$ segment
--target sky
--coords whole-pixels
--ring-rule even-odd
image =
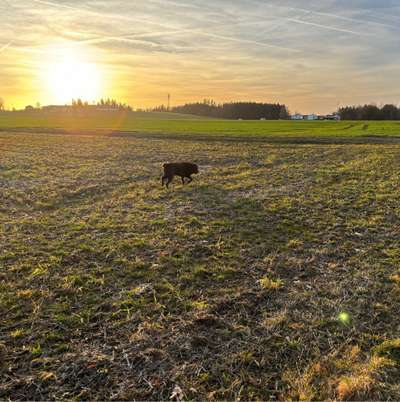
[[[285,103],[292,113],[327,113],[336,110],[339,105],[373,103],[400,103],[400,0],[101,0],[0,0],[0,96],[8,107],[21,108],[28,104],[70,103],[71,97],[81,97],[91,101],[104,97],[112,97],[130,104],[135,108],[165,104],[170,92],[172,105],[212,98],[218,102],[248,100]]]

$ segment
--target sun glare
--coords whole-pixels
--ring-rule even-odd
[[[70,100],[79,98],[85,101],[91,101],[96,100],[102,96],[102,75],[99,67],[94,63],[88,62],[82,54],[76,50],[66,49],[59,51],[55,60],[50,61],[44,78],[52,98],[57,103],[63,104],[72,102]]]

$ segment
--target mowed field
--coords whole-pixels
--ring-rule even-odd
[[[42,400],[57,399],[96,400],[329,400],[400,400],[400,145],[305,145],[241,142],[118,137],[13,133],[0,132],[0,399]],[[201,172],[192,184],[183,187],[177,179],[168,191],[159,185],[162,162],[183,159],[199,163]],[[229,122],[238,125],[253,124],[259,127],[269,122]],[[347,123],[316,123],[328,126]]]
[[[117,134],[133,135],[137,134],[154,135],[171,135],[186,136],[201,135],[206,137],[285,138],[337,138],[392,137],[400,139],[400,121],[344,121],[340,122],[330,121],[248,121],[212,119],[180,114],[168,113],[118,112],[100,113],[77,111],[68,113],[30,112],[0,113],[0,130],[15,129],[23,129],[31,131],[48,131],[54,129],[70,132],[88,132],[108,135]]]

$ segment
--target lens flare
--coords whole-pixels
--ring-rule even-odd
[[[349,313],[345,312],[341,312],[338,316],[338,320],[343,324],[348,325],[350,323],[351,319],[351,317]]]

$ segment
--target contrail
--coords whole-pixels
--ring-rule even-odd
[[[351,34],[361,36],[370,36],[370,34],[354,31],[342,28],[338,28],[327,25],[324,25],[312,22],[302,20],[294,18],[287,18],[287,22],[288,21],[300,24],[312,26],[324,29],[338,32]]]
[[[139,34],[129,34],[117,36],[104,36],[96,34],[91,34],[96,37],[87,39],[80,40],[76,41],[81,44],[94,44],[112,41],[133,42],[140,42],[139,39],[151,38],[155,37],[164,36],[174,35],[186,33],[192,31],[192,29],[187,29],[185,30],[162,31],[154,32],[147,32]]]
[[[13,42],[14,41],[10,41],[10,42],[0,47],[0,53],[1,53],[11,46]]]
[[[343,21],[360,23],[378,26],[382,26],[391,28],[398,29],[398,27],[389,24],[356,18],[342,16],[337,14],[302,8],[268,4],[262,3],[256,0],[249,0],[254,4],[266,6],[271,8],[272,7],[303,13],[307,15],[299,15],[294,22],[300,23],[299,19],[308,15],[316,15],[338,19]],[[314,24],[317,27],[335,31],[357,35],[366,35],[360,32],[344,28],[339,28],[334,26],[315,23],[309,22],[310,23],[304,22],[305,24],[310,25]],[[290,21],[290,18],[284,17],[276,17],[276,18],[288,21]],[[175,3],[183,6],[187,3]],[[248,23],[242,23],[245,25]],[[242,24],[240,22],[237,24]],[[251,15],[248,16],[252,17]]]
[[[318,11],[314,11],[300,8],[287,7],[281,6],[277,6],[279,7],[289,9],[297,10],[305,12],[311,12],[312,14],[334,18],[350,22],[355,22],[370,25],[380,26],[397,29],[399,28],[395,26],[390,24],[374,21],[367,20],[363,19],[350,17],[346,17],[341,15],[330,13]]]
[[[261,3],[256,0],[248,0],[255,4],[259,5],[261,4],[270,8],[278,8],[287,10],[298,11],[311,14],[327,17],[338,19],[343,21],[360,23],[363,24],[379,26],[390,28],[398,29],[398,27],[394,25],[389,24],[380,22],[367,20],[359,18],[349,17],[344,16],[332,13],[314,10],[301,8],[302,7],[294,7],[284,6],[277,4],[269,4]]]
[[[111,17],[128,21],[145,23],[158,26],[159,27],[173,31],[172,34],[195,33],[202,36],[225,40],[228,41],[240,43],[250,44],[277,49],[295,52],[299,52],[298,49],[291,48],[254,40],[250,40],[205,32],[199,29],[187,29],[177,30],[173,26],[152,21],[118,15],[112,15]],[[80,12],[84,12],[99,16],[103,18],[108,16],[98,12],[85,7],[84,8],[80,8],[68,5],[55,3],[47,0],[31,0],[31,1],[49,6],[67,9]],[[130,38],[124,35],[119,37],[104,37],[105,41],[110,40],[129,40]],[[164,33],[168,35],[168,32]]]
[[[194,4],[178,2],[174,1],[166,0],[150,0],[151,3],[155,3],[160,4],[164,7],[166,3],[171,5],[183,8],[188,8],[192,9],[201,10],[204,8],[202,7]]]
[[[335,18],[346,21],[370,24],[395,28],[394,26],[377,22],[367,21],[324,12],[309,10],[303,8],[282,6],[276,5],[278,8],[310,14],[318,15]],[[261,46],[275,48],[280,48],[283,50],[298,51],[298,49],[283,47],[265,42],[255,41],[215,34],[208,33],[198,30],[191,30],[187,29],[180,32],[185,33],[194,32],[200,35],[217,38],[224,40],[241,43],[252,43]],[[313,22],[305,21],[298,16],[297,18],[276,17],[278,18],[290,22],[317,27],[323,29],[350,34],[360,36],[370,36],[371,34],[365,33],[343,28],[334,27],[330,25],[319,24]],[[85,7],[81,8],[64,4],[55,3],[47,0],[32,0],[30,1],[54,7],[67,9],[80,12],[84,12],[104,18],[104,14]],[[175,35],[180,33],[173,26],[152,21],[118,15],[115,14],[110,17],[128,21],[145,23],[173,31]],[[254,0],[250,0],[252,3],[261,4]],[[276,7],[269,4],[265,5],[269,7]]]
[[[151,25],[155,25],[162,28],[169,29],[176,29],[176,27],[169,25],[156,22],[144,19],[136,18],[129,16],[125,16],[118,14],[108,14],[102,13],[86,7],[77,7],[64,4],[61,4],[50,1],[44,0],[30,0],[33,2],[53,7],[58,8],[65,9],[82,13],[85,13],[97,16],[103,18],[113,18],[125,21],[132,22],[136,22],[143,23]]]
[[[358,31],[349,30],[349,29],[333,27],[328,25],[324,25],[304,20],[304,18],[314,13],[313,11],[309,11],[301,9],[302,14],[295,17],[275,17],[281,22],[272,27],[268,31],[263,33],[271,33],[277,29],[285,25],[290,22],[300,24],[314,26],[323,29],[344,33],[361,36],[369,36],[372,34],[358,32]],[[240,22],[236,24],[238,25],[247,26],[252,25],[256,25],[264,23],[264,21],[250,21],[248,22]],[[290,8],[293,10],[300,10],[298,9]]]
[[[218,34],[202,32],[202,31],[193,29],[189,30],[179,30],[167,32],[158,32],[154,34],[150,33],[134,35],[118,36],[100,36],[96,38],[80,41],[77,43],[85,43],[92,44],[108,42],[113,41],[119,41],[129,43],[144,43],[138,39],[149,37],[154,37],[168,35],[179,35],[185,33],[195,33],[207,37],[219,39],[232,42],[243,43],[255,44],[255,45],[294,52],[300,52],[300,50],[296,49],[272,44],[265,42],[247,39],[239,38],[232,37]]]
[[[202,32],[198,31],[200,32],[195,32],[204,35],[205,36],[211,37],[219,39],[241,43],[246,43],[259,45],[260,46],[272,48],[294,52],[302,52],[298,49],[296,49],[282,46],[278,45],[274,45],[266,42],[259,41],[247,39],[230,37],[222,35],[210,33],[206,33]]]
[[[110,42],[118,42],[136,44],[150,46],[153,48],[164,48],[168,46],[171,48],[170,45],[159,44],[149,41],[139,39],[141,38],[136,39],[133,35],[132,37],[128,36],[100,36],[90,39],[77,41],[78,44],[98,44]],[[173,48],[177,48],[176,46]]]

